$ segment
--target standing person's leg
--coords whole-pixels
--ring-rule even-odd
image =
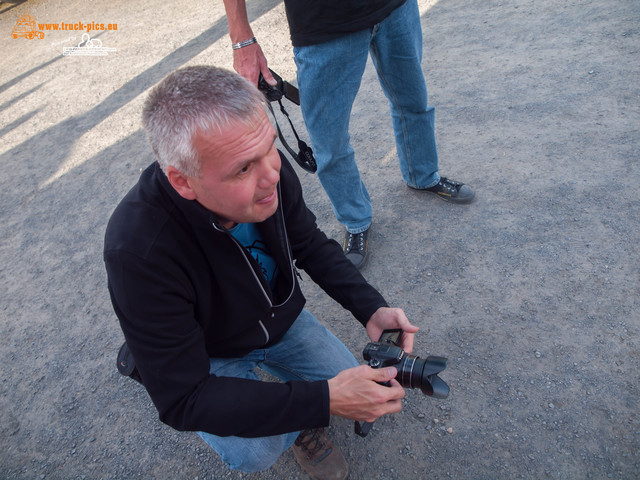
[[[374,28],[370,51],[382,88],[390,103],[400,169],[404,180],[410,187],[424,190],[437,195],[441,199],[455,203],[470,203],[474,197],[474,192],[468,186],[439,175],[438,158],[435,136],[434,117],[434,108],[427,105],[427,89],[421,65],[422,55],[422,34],[419,10],[416,0],[408,0],[405,4],[394,11],[382,22]]]
[[[320,44],[294,48],[298,85],[300,92],[301,109],[318,165],[318,176],[332,204],[337,219],[352,233],[362,232],[370,226],[372,217],[370,197],[361,179],[350,143],[349,122],[352,106],[360,86],[367,59],[370,35],[369,31],[363,31]]]
[[[434,108],[427,105],[427,89],[421,65],[422,57],[422,33],[418,6],[416,0],[409,0],[374,28],[370,50],[372,59],[377,71],[383,91],[389,100],[401,172],[404,180],[410,186],[416,188],[429,188],[439,181],[438,168],[438,156],[436,146],[434,124]]]

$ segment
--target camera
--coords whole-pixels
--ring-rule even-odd
[[[258,84],[258,88],[265,96],[269,102],[279,101],[284,97],[291,101],[297,105],[300,105],[299,92],[297,88],[283,79],[277,74],[273,70],[269,69],[269,70],[277,83],[273,86],[267,83],[262,75],[260,73]]]
[[[429,356],[425,359],[409,354],[402,349],[399,345],[402,333],[402,329],[390,329],[383,331],[378,341],[368,343],[363,352],[363,356],[371,368],[380,368],[392,366],[397,369],[396,379],[403,388],[420,388],[424,394],[440,399],[448,398],[450,389],[446,382],[439,378],[438,374],[446,368],[447,358],[436,356]],[[354,424],[356,434],[364,438],[372,428],[373,422],[356,422]],[[389,381],[383,384],[389,386]]]
[[[391,366],[396,367],[398,371],[396,379],[404,388],[418,388],[425,394],[440,399],[448,398],[450,387],[437,375],[446,368],[447,359],[439,356],[428,356],[424,359],[407,353],[398,345],[402,334],[402,329],[384,330],[378,341],[367,344],[362,355],[372,368],[379,368]]]

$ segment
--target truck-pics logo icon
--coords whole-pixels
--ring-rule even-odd
[[[14,39],[16,39],[20,37],[24,37],[28,39],[35,39],[33,38],[44,39],[44,32],[40,31],[37,27],[35,17],[28,13],[26,13],[20,17],[19,17],[15,25],[12,30],[11,34]]]

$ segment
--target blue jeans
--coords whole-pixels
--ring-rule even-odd
[[[254,370],[259,367],[284,381],[295,380],[309,381],[330,379],[343,370],[357,366],[358,362],[347,348],[330,332],[316,320],[314,316],[304,309],[289,330],[278,344],[266,349],[255,350],[241,358],[210,358],[210,373],[219,376],[243,378],[260,380]],[[249,472],[255,472],[267,469],[279,458],[282,453],[291,447],[300,432],[258,438],[222,437],[203,432],[198,432],[201,438],[220,455],[229,468]]]
[[[356,164],[348,130],[352,106],[360,86],[369,52],[377,72],[380,83],[390,105],[398,157],[403,180],[412,188],[428,188],[440,181],[434,127],[434,109],[427,106],[427,90],[421,65],[422,55],[422,33],[417,0],[408,0],[405,4],[394,11],[378,25],[322,44],[294,48],[302,112],[318,165],[318,176],[332,203],[336,217],[352,233],[360,233],[370,226],[372,219],[371,201]]]

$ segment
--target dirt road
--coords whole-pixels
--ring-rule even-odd
[[[355,436],[350,422],[335,418],[330,432],[349,460],[352,479],[637,478],[640,467],[639,334],[640,40],[640,2],[630,0],[421,0],[425,73],[436,116],[441,172],[475,187],[478,199],[468,207],[453,206],[405,188],[399,176],[387,105],[370,64],[353,112],[352,136],[362,173],[375,203],[370,260],[363,273],[396,306],[401,306],[420,328],[415,353],[447,356],[450,364],[443,375],[453,389],[448,400],[436,400],[408,391],[402,413],[378,421],[366,440]],[[104,228],[113,208],[153,158],[140,127],[140,109],[148,89],[177,67],[205,63],[231,67],[231,54],[222,2],[14,0],[0,3],[0,156],[0,255],[2,310],[0,321],[0,477],[11,479],[214,479],[306,479],[289,452],[269,471],[250,476],[231,472],[194,434],[176,432],[162,424],[142,387],[115,373],[115,356],[122,337],[109,301],[101,253]],[[292,82],[296,80],[282,4],[274,0],[249,1],[252,24],[273,69]],[[330,327],[358,357],[367,339],[353,319],[306,280],[309,309]],[[306,198],[323,228],[336,239],[343,235],[316,177],[300,171]],[[44,38],[12,37],[12,30],[27,11],[44,27]],[[290,107],[294,123],[302,125],[298,109]]]

